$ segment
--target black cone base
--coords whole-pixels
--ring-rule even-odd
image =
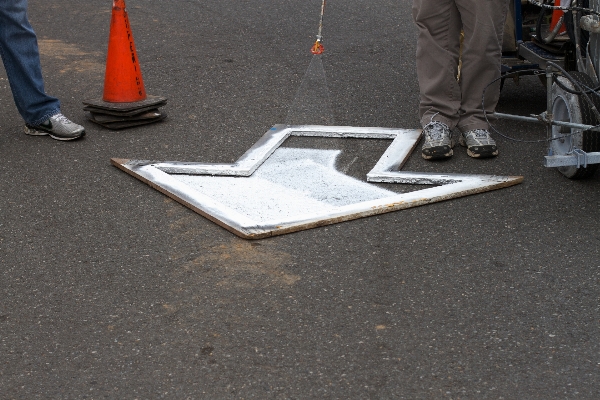
[[[167,98],[156,96],[147,96],[146,99],[138,102],[122,103],[116,103],[106,102],[100,99],[90,100],[83,101],[86,117],[91,121],[104,127],[111,129],[116,130],[158,122],[166,118],[167,114],[158,108],[167,104]]]

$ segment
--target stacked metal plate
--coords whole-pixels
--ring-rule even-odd
[[[159,108],[167,104],[167,99],[159,96],[148,96],[145,100],[129,103],[118,103],[106,102],[102,100],[88,100],[83,102],[86,113],[86,117],[91,121],[104,127],[115,130],[144,125],[161,121],[167,117],[166,113]]]

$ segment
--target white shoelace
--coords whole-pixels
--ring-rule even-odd
[[[444,138],[444,134],[447,129],[444,125],[443,123],[437,121],[433,121],[428,124],[427,124],[425,128],[430,127],[427,131],[428,136],[432,140],[441,140]]]
[[[51,117],[53,119],[59,122],[64,124],[68,124],[72,123],[70,120],[61,113],[59,113]]]

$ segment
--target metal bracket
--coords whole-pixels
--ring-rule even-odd
[[[573,149],[574,150],[570,154],[575,154],[577,157],[577,168],[579,168],[582,166],[582,162],[581,162],[583,159],[583,168],[587,168],[588,163],[587,154],[586,152],[580,149]]]
[[[545,156],[544,167],[555,167],[574,166],[586,168],[591,164],[600,164],[600,152],[591,152],[587,153],[579,149],[575,149],[568,154],[564,155],[553,155]]]

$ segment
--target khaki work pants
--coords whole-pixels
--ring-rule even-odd
[[[487,113],[493,113],[499,97],[500,85],[499,80],[487,88],[491,82],[500,77],[500,69],[503,33],[509,0],[413,0],[413,17],[418,29],[417,54],[416,58],[418,79],[420,88],[420,118],[422,127],[433,120],[445,123],[452,128],[457,126],[462,132],[477,129],[489,129],[482,108],[482,96],[485,88],[485,109]],[[464,38],[460,81],[457,80],[461,29],[464,30]]]

